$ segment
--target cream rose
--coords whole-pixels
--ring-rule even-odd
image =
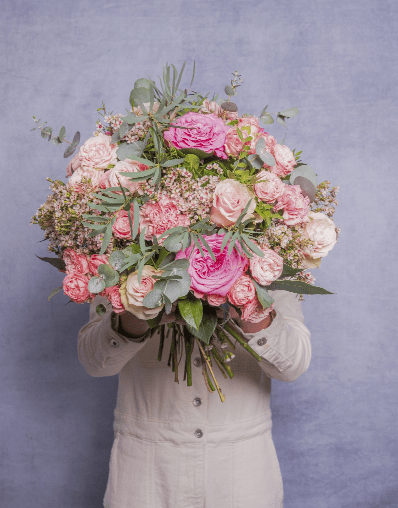
[[[81,167],[85,169],[101,169],[105,170],[110,164],[116,164],[117,160],[117,144],[111,144],[110,137],[104,134],[98,134],[100,135],[89,138],[80,149],[79,154]]]
[[[261,172],[257,174],[257,180],[259,183],[254,184],[254,191],[257,197],[262,201],[268,203],[272,203],[282,196],[284,189],[284,185],[279,176],[266,170],[262,170]]]
[[[138,283],[138,271],[135,271],[130,274],[125,282],[120,286],[120,294],[121,300],[125,309],[133,314],[140,319],[147,320],[156,317],[164,306],[164,304],[152,309],[144,306],[142,302],[144,298],[153,288],[155,281],[152,277],[154,275],[160,275],[163,271],[158,271],[153,267],[147,264],[142,271],[141,284]]]
[[[147,170],[148,166],[126,158],[124,161],[120,161],[110,170],[103,173],[101,177],[100,184],[100,188],[119,187],[119,182],[124,187],[128,188],[131,194],[134,194],[137,190],[139,194],[143,194],[140,182],[136,182],[129,178],[120,174],[126,172],[137,172]],[[116,193],[122,194],[122,191],[116,191]]]
[[[305,256],[310,264],[314,260],[325,257],[337,242],[336,228],[332,219],[328,218],[325,214],[321,213],[309,212],[307,216],[311,219],[306,225],[303,234],[304,238],[311,239],[314,243],[313,248],[309,247],[303,251]]]
[[[252,200],[249,206],[244,220],[251,218],[256,206],[254,195],[248,190],[247,186],[233,179],[225,179],[217,184],[214,192],[213,205],[211,212],[211,220],[216,224],[225,227],[235,224],[237,220],[246,206],[250,199]]]

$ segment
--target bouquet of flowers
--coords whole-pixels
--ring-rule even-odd
[[[243,320],[256,323],[265,319],[273,309],[273,300],[268,290],[283,290],[301,294],[331,294],[327,290],[314,286],[314,278],[308,270],[318,266],[337,241],[339,230],[332,220],[338,187],[331,188],[329,180],[318,183],[314,170],[300,160],[301,152],[292,151],[259,126],[277,122],[286,127],[286,120],[298,114],[297,107],[270,114],[265,106],[258,117],[249,114],[239,115],[237,106],[232,100],[243,80],[235,71],[230,85],[225,86],[225,98],[204,96],[192,90],[195,65],[189,89],[180,89],[185,63],[179,73],[174,66],[165,65],[159,86],[150,79],[137,79],[130,95],[131,108],[125,115],[108,113],[103,103],[99,111],[104,119],[98,121],[94,135],[83,143],[67,167],[67,182],[51,181],[51,193],[30,222],[39,224],[49,242],[48,248],[56,257],[40,258],[66,273],[62,286],[52,290],[49,299],[62,289],[71,301],[78,303],[92,302],[96,295],[106,296],[110,309],[117,313],[128,311],[149,323],[151,334],[160,329],[159,360],[161,360],[166,331],[172,334],[169,364],[178,383],[178,350],[185,349],[184,381],[192,385],[191,354],[196,340],[202,355],[205,381],[210,391],[217,391],[224,400],[214,372],[216,364],[224,377],[234,377],[228,362],[234,357],[229,348],[243,347],[259,361],[260,357],[239,334],[229,313],[232,306]],[[52,129],[33,117],[42,136],[56,145],[68,143],[64,158],[73,155],[81,141],[78,131],[70,142],[66,140],[64,126],[55,137]],[[182,325],[176,323],[162,324],[162,314],[175,313]],[[106,312],[105,304],[96,308],[98,315]]]

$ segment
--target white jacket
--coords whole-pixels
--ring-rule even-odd
[[[90,308],[90,321],[79,331],[78,348],[79,360],[90,376],[120,375],[114,425],[115,438],[111,453],[108,483],[104,499],[104,508],[281,508],[283,501],[282,479],[271,433],[270,391],[272,378],[284,381],[293,381],[307,370],[311,356],[310,333],[305,325],[300,302],[297,295],[283,291],[270,291],[275,303],[276,316],[268,328],[255,334],[245,334],[249,344],[264,359],[259,363],[238,344],[231,365],[235,377],[224,379],[218,369],[214,371],[226,400],[222,404],[217,392],[209,393],[204,383],[198,347],[195,343],[192,359],[193,386],[188,387],[182,379],[184,355],[180,365],[180,384],[174,383],[174,375],[167,365],[171,338],[165,339],[162,362],[157,360],[159,338],[158,334],[141,342],[129,340],[112,329],[110,312],[98,317],[94,309],[101,300],[99,296]]]

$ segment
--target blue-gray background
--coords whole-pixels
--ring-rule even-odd
[[[65,305],[68,299],[62,294],[47,302],[49,292],[61,283],[63,275],[34,257],[48,253],[39,226],[28,227],[30,217],[49,194],[47,177],[64,179],[66,163],[61,148],[45,142],[33,128],[32,114],[58,128],[65,124],[68,134],[80,129],[83,141],[92,135],[102,98],[114,112],[124,112],[133,83],[138,77],[157,76],[166,60],[179,66],[187,59],[189,69],[196,59],[195,89],[202,92],[222,91],[236,69],[245,80],[237,99],[240,111],[258,114],[267,103],[272,111],[298,106],[301,114],[290,121],[286,145],[303,151],[303,159],[324,179],[340,186],[339,205],[334,221],[343,228],[338,245],[314,273],[318,283],[337,294],[325,297],[305,297],[304,312],[312,334],[313,356],[309,371],[293,384],[273,382],[274,437],[284,480],[286,508],[373,508],[398,506],[397,365],[396,251],[398,246],[396,217],[397,77],[397,38],[398,4],[395,0],[275,1],[147,0],[0,1],[1,12],[1,186],[1,414],[0,505],[9,508],[101,508],[107,477],[118,376],[90,379],[77,360],[76,334],[88,317],[88,306]],[[272,125],[268,130],[280,140],[283,136],[283,127]]]

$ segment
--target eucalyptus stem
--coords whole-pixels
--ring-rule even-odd
[[[196,338],[199,348],[205,360],[215,384],[218,393],[220,397],[221,402],[225,402],[225,396],[223,395],[213,371],[211,367],[210,360],[205,353],[202,347],[198,338]]]
[[[158,354],[158,361],[161,361],[163,352],[165,336],[165,325],[162,325],[160,328],[160,338]]]
[[[223,325],[225,330],[239,342],[243,348],[247,351],[255,358],[261,363],[262,357],[255,352],[239,334],[229,323],[226,323]]]

